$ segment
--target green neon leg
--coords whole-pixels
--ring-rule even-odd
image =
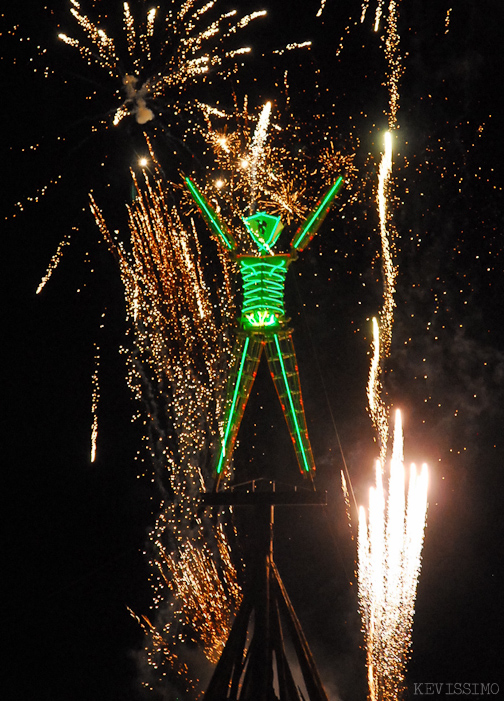
[[[266,345],[266,353],[270,370],[283,410],[295,449],[296,455],[301,472],[305,475],[314,473],[315,466],[307,429],[298,370],[293,341],[290,333],[280,334],[274,334]]]
[[[242,336],[238,337],[233,354],[235,358],[235,363],[232,369],[227,390],[227,401],[222,440],[216,462],[217,485],[231,458],[239,428],[256,374],[263,347],[263,340],[253,336]]]

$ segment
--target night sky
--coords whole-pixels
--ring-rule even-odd
[[[2,114],[3,368],[4,578],[8,586],[1,603],[7,667],[0,683],[2,700],[75,701],[141,699],[135,657],[143,635],[126,608],[145,613],[151,600],[142,550],[160,498],[149,476],[142,478],[142,431],[129,420],[137,407],[125,382],[125,359],[119,352],[126,331],[123,290],[114,260],[102,242],[86,201],[90,189],[113,216],[113,225],[125,229],[125,204],[132,195],[128,170],[142,150],[142,130],[130,119],[116,128],[93,128],[114,111],[117,85],[57,39],[58,25],[71,35],[77,33],[66,3],[53,1],[35,11],[13,6],[1,17],[3,104]],[[443,683],[434,699],[449,700],[448,683],[491,684],[501,692],[472,698],[504,698],[502,625],[504,590],[504,334],[501,318],[504,310],[502,92],[502,6],[497,0],[460,0],[455,4],[411,0],[398,6],[403,71],[394,155],[394,205],[398,273],[392,349],[385,378],[386,402],[404,413],[406,461],[430,464],[429,506],[406,695],[419,700],[426,683]],[[276,561],[305,630],[331,701],[365,699],[366,677],[355,578],[355,551],[341,493],[339,435],[358,503],[366,504],[378,447],[365,405],[372,318],[380,311],[382,295],[376,209],[373,199],[387,111],[386,67],[380,33],[372,32],[373,2],[361,26],[359,4],[328,2],[318,19],[319,0],[254,4],[247,0],[239,10],[267,8],[269,18],[246,29],[243,41],[255,49],[233,81],[202,88],[205,99],[231,104],[231,87],[257,105],[277,96],[274,83],[288,67],[292,106],[303,117],[322,111],[338,124],[343,145],[356,151],[357,180],[342,197],[344,218],[335,210],[288,274],[286,304],[293,326],[310,435],[318,470],[318,487],[330,493],[327,509],[277,510]],[[299,477],[285,423],[264,362],[248,405],[235,458],[237,482],[264,475],[295,485]],[[101,348],[98,458],[90,464],[91,392],[96,343]],[[61,239],[72,235],[60,264],[40,296],[34,293]],[[271,59],[272,48],[311,38],[313,50]],[[120,24],[120,3],[106,3],[112,27]],[[57,181],[36,204],[29,201],[50,181]]]

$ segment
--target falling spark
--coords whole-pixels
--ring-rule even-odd
[[[453,8],[449,8],[447,11],[447,13],[445,19],[445,34],[449,33],[450,17],[451,13]]]
[[[363,0],[362,5],[361,16],[360,20],[362,24],[364,22],[368,6],[369,6],[369,0]]]
[[[350,498],[347,483],[344,474],[343,470],[341,470],[340,473],[342,490],[344,495],[345,507],[349,527],[352,528],[351,510],[350,503]]]
[[[164,548],[160,548],[160,556],[157,563],[163,579],[181,607],[184,617],[200,634],[203,651],[208,660],[214,665],[218,662],[230,631],[230,622],[241,601],[241,590],[236,582],[236,573],[230,561],[227,542],[225,548],[228,580],[231,586],[228,592],[215,563],[215,557],[204,541],[198,542],[187,541],[180,549],[178,557],[169,554]],[[223,539],[225,534],[218,530]]]
[[[321,0],[321,4],[319,9],[317,12],[316,17],[320,17],[322,14],[326,4],[326,0]]]
[[[399,82],[403,72],[402,58],[400,52],[400,38],[398,32],[398,6],[399,0],[389,0],[389,4],[387,20],[387,28],[385,44],[385,55],[387,63],[387,72],[386,76],[389,99],[388,119],[389,129],[394,129],[397,125],[397,114],[399,107]]]
[[[374,30],[376,33],[379,29],[380,24],[380,20],[382,15],[384,0],[378,0],[378,1],[375,14],[375,19]]]
[[[312,41],[307,41],[303,42],[296,42],[290,43],[281,49],[273,50],[271,54],[282,55],[288,51],[306,48],[310,48],[312,45]]]
[[[380,458],[381,464],[385,464],[388,444],[388,429],[389,415],[387,407],[381,396],[382,389],[381,374],[381,362],[382,358],[380,348],[380,333],[377,320],[374,317],[372,321],[373,329],[373,350],[367,387],[368,405],[372,421],[378,435],[380,452]]]
[[[380,342],[382,359],[389,356],[392,337],[392,332],[395,302],[394,303],[395,283],[397,271],[393,261],[393,248],[387,203],[387,199],[392,168],[392,137],[390,132],[385,132],[385,149],[380,163],[377,198],[382,256],[382,266],[384,285],[384,303],[380,315]]]
[[[369,694],[372,701],[396,701],[403,694],[405,670],[411,647],[411,633],[427,511],[427,465],[418,474],[413,464],[410,470],[408,497],[405,502],[405,470],[403,460],[403,439],[400,412],[397,411],[387,496],[384,490],[382,476],[382,464],[377,460],[375,486],[370,489],[368,523],[363,506],[359,511],[358,551],[359,571],[359,600],[366,644]]]
[[[100,350],[97,344],[95,344],[94,367],[92,378],[92,400],[91,411],[92,415],[91,438],[91,453],[90,458],[91,462],[95,462],[97,449],[98,427],[98,413],[97,413],[100,394],[99,385]]]
[[[388,92],[388,109],[387,113],[389,129],[394,129],[397,125],[397,112],[399,108],[399,82],[403,72],[402,58],[400,52],[400,37],[398,31],[398,8],[400,0],[389,0],[384,46],[384,50],[387,68],[386,71],[386,84]],[[383,8],[385,0],[377,0],[377,4],[375,14],[374,31],[378,32],[380,28],[380,23],[383,12]],[[361,8],[361,13],[360,22],[364,22],[366,14],[369,4],[369,0],[363,0]]]
[[[381,396],[382,388],[382,374],[385,361],[389,356],[391,346],[395,304],[394,297],[397,271],[393,261],[393,246],[391,240],[387,205],[388,185],[392,170],[392,141],[390,132],[386,132],[385,137],[385,149],[380,162],[377,198],[380,231],[384,302],[380,314],[380,323],[373,317],[373,348],[367,388],[368,405],[371,418],[379,439],[381,464],[385,464],[388,444],[388,410]]]
[[[92,416],[91,435],[91,447],[90,460],[92,463],[96,461],[98,433],[98,406],[100,398],[99,373],[100,361],[100,348],[97,342],[95,343],[94,366],[91,380],[92,388],[91,411]],[[104,328],[104,320],[106,315],[105,312],[101,315],[102,321],[100,325],[100,329]]]
[[[51,259],[47,269],[46,273],[37,287],[36,294],[40,294],[40,293],[47,283],[56,269],[63,255],[64,248],[70,244],[70,234],[66,234],[58,246],[55,253]]]
[[[216,661],[227,638],[233,613],[241,595],[226,536],[220,522],[214,523],[207,516],[199,514],[199,493],[205,490],[204,465],[210,442],[219,433],[214,417],[222,413],[227,372],[226,358],[230,358],[232,339],[231,328],[234,317],[230,280],[230,262],[218,251],[222,283],[213,297],[205,280],[202,249],[194,223],[183,218],[173,201],[174,191],[163,183],[160,169],[149,143],[151,167],[137,176],[132,172],[136,197],[129,207],[129,252],[110,233],[103,214],[91,196],[91,208],[103,237],[116,257],[124,286],[128,317],[134,342],[129,358],[128,385],[146,407],[150,451],[161,483],[169,485],[167,495],[149,539],[152,595],[152,614],[138,618],[147,636],[146,657],[150,666],[162,676],[167,668],[179,678],[177,683],[187,690],[194,685],[190,669],[183,662],[183,644],[196,640],[209,660]]]

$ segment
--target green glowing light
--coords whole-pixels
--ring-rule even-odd
[[[240,366],[237,377],[231,405],[228,418],[224,437],[222,443],[220,458],[216,470],[219,476],[224,466],[226,455],[226,446],[231,428],[235,421],[235,408],[238,395],[240,389],[243,372],[247,354],[248,347],[250,342],[250,336],[245,339]]]
[[[304,468],[306,472],[310,472],[310,467],[306,455],[303,442],[301,438],[301,435],[292,397],[291,391],[289,385],[281,350],[277,335],[275,333],[274,338],[277,354],[289,403],[291,417],[297,434],[299,448],[300,448],[304,464]]]
[[[212,231],[217,235],[228,250],[232,250],[236,247],[236,243],[233,237],[229,231],[225,231],[218,218],[217,214],[200,191],[192,180],[188,177],[186,177],[185,182],[194,200],[198,206],[205,220]]]
[[[286,273],[291,259],[289,255],[279,255],[275,256],[263,256],[259,258],[251,256],[238,256],[238,261],[242,278],[244,296],[241,320],[244,328],[271,327],[279,326],[285,320],[284,299],[284,290]]]
[[[304,224],[297,231],[292,243],[292,247],[298,250],[303,250],[315,234],[322,223],[344,179],[340,176],[327,192],[320,203],[310,215]]]
[[[245,315],[247,324],[251,327],[269,327],[278,325],[278,320],[274,313],[270,313],[267,309],[262,311],[258,311],[251,313]]]
[[[251,236],[258,246],[261,252],[271,253],[271,249],[276,242],[283,228],[283,225],[279,216],[269,215],[263,212],[259,212],[251,216],[244,219],[245,224]]]

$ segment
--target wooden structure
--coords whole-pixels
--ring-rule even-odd
[[[209,505],[248,506],[254,508],[254,533],[256,540],[253,559],[248,570],[250,574],[244,590],[244,595],[227,642],[204,697],[206,701],[328,701],[307,642],[273,559],[274,506],[313,505],[322,506],[327,503],[327,495],[309,490],[277,491],[274,483],[257,480],[245,491],[238,489],[203,494],[203,501]],[[296,681],[286,651],[287,641],[296,657],[302,677]],[[263,488],[265,484],[270,486],[269,491]]]

